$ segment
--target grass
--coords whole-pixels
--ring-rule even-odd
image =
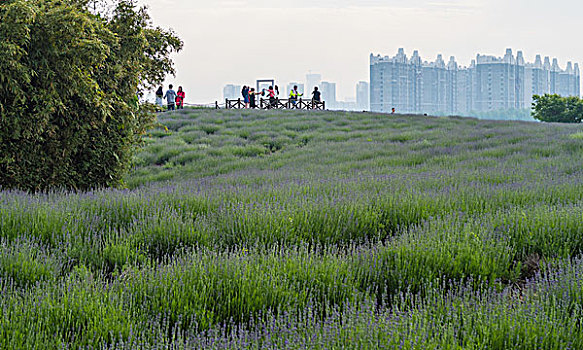
[[[160,115],[161,129],[151,130],[126,182],[130,189],[33,195],[4,191],[0,197],[0,348],[27,349],[98,348],[110,349],[179,348],[287,348],[540,349],[579,348],[583,346],[581,280],[583,241],[582,129],[578,126],[410,116],[391,116],[369,113],[224,111],[192,110]]]

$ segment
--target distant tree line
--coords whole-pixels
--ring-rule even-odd
[[[532,116],[537,120],[544,122],[571,123],[581,123],[583,119],[583,100],[579,97],[563,97],[556,94],[546,94],[542,96],[538,95],[533,95],[533,107]]]
[[[19,189],[29,191],[43,191],[55,188],[81,190],[120,185],[143,134],[154,121],[150,106],[138,103],[142,91],[162,82],[165,76],[174,72],[170,54],[181,50],[183,43],[172,31],[154,27],[145,8],[136,7],[132,0],[1,0],[0,5],[0,189]]]

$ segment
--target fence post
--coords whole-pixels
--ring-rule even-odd
[[[230,109],[230,104],[228,99],[225,99],[225,109]]]
[[[325,100],[324,102],[323,100],[322,105],[323,110],[326,110],[325,104]]]
[[[215,101],[215,109],[219,109],[219,106],[218,101]]]

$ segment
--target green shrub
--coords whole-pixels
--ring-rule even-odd
[[[8,248],[4,247],[0,248],[0,277],[8,278],[14,281],[17,285],[24,286],[29,286],[34,285],[38,282],[47,281],[52,281],[58,277],[60,268],[54,258],[49,256],[39,250],[39,247],[29,243],[18,243],[14,246]]]
[[[565,97],[555,94],[546,94],[542,96],[536,95],[532,96],[534,101],[532,116],[536,119],[543,122],[576,123],[580,123],[583,119],[583,100],[579,97],[572,96],[570,97]]]
[[[212,135],[216,133],[217,131],[221,130],[221,127],[214,125],[202,125],[201,128],[207,135]]]
[[[233,155],[241,157],[254,157],[258,156],[263,155],[267,152],[266,148],[254,145],[249,145],[251,146],[241,147],[234,147],[232,150]]]
[[[197,161],[201,160],[205,157],[204,156],[203,152],[199,151],[189,151],[185,152],[182,152],[176,156],[172,158],[171,157],[171,161],[177,164],[184,165],[196,162]]]
[[[66,0],[8,0],[0,3],[0,104],[0,187],[21,189],[31,191],[42,191],[54,188],[85,189],[118,185],[129,168],[135,149],[153,121],[151,106],[138,104],[138,96],[144,86],[150,86],[163,80],[166,72],[173,72],[170,53],[181,49],[182,43],[174,34],[152,26],[147,12],[143,9],[137,9],[130,0],[117,0],[112,8],[112,16],[93,15],[88,8],[88,1]]]

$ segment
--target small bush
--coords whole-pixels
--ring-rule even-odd
[[[546,94],[542,96],[536,95],[532,96],[534,101],[532,116],[537,120],[544,122],[573,123],[580,123],[583,119],[583,100],[579,97],[573,96],[565,97],[555,94]]]
[[[254,157],[258,156],[263,155],[266,153],[266,149],[263,147],[258,146],[254,145],[249,145],[251,146],[239,147],[235,147],[232,151],[233,155],[241,157]]]

